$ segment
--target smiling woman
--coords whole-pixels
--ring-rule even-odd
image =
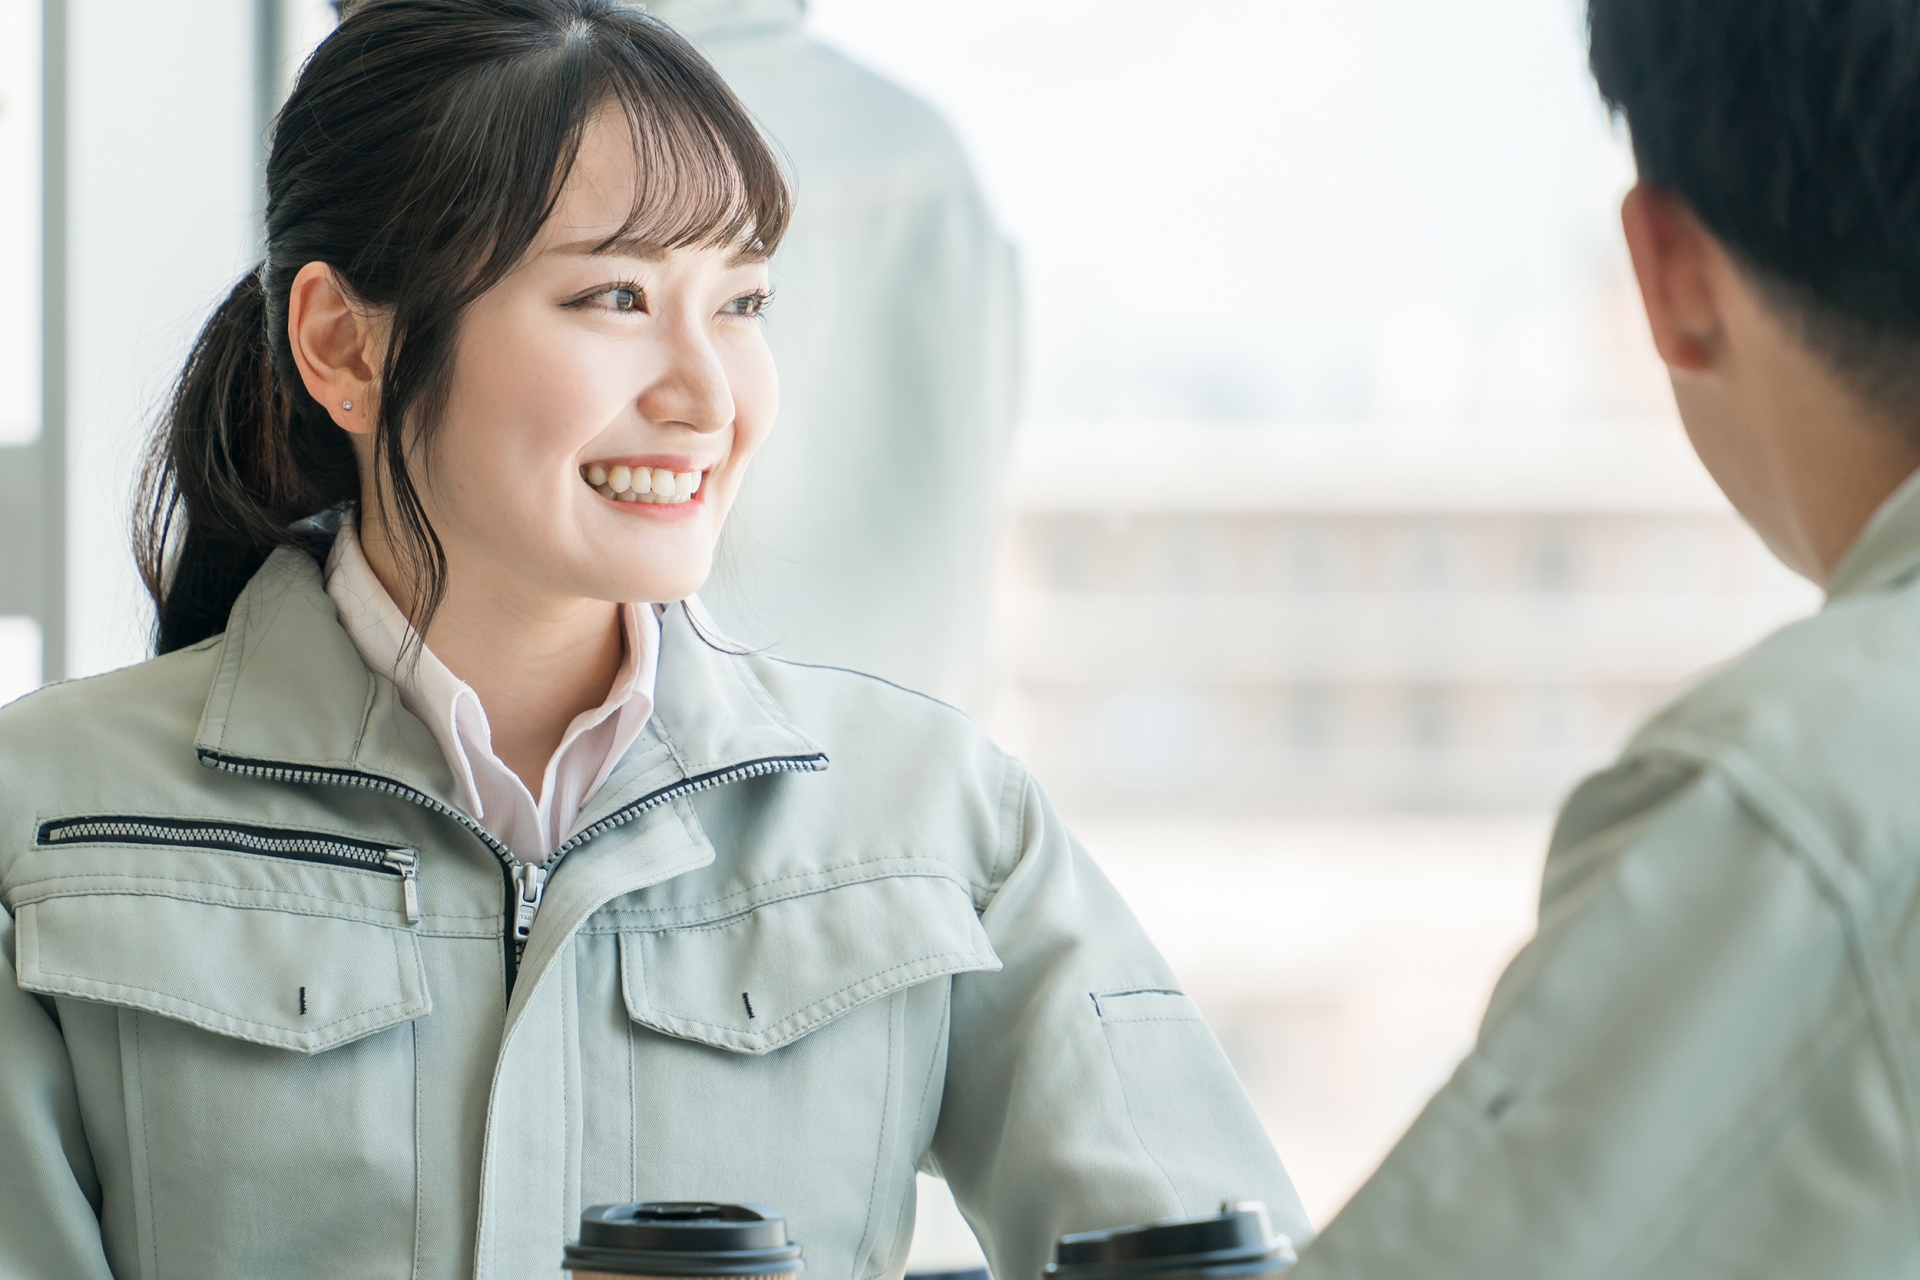
[[[1305,1234],[1297,1199],[1217,1044],[1125,908],[1023,770],[955,711],[862,675],[777,662],[720,644],[694,598],[746,468],[775,422],[778,382],[757,322],[789,201],[774,155],[730,92],[687,44],[637,8],[599,0],[376,0],[358,5],[304,68],[273,135],[266,257],[206,323],[155,446],[140,554],[159,617],[153,661],[29,696],[0,712],[0,1275],[516,1277],[552,1273],[583,1208],[596,1202],[713,1200],[778,1204],[820,1275],[897,1275],[911,1235],[916,1170],[943,1174],[1003,1276],[1037,1275],[1056,1236],[1265,1198],[1282,1227]]]

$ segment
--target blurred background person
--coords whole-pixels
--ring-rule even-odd
[[[1000,481],[1014,422],[1019,342],[1019,310],[1014,255],[994,223],[957,138],[931,106],[808,35],[803,0],[663,0],[647,9],[687,35],[712,59],[791,163],[797,214],[773,268],[776,303],[769,313],[767,336],[782,369],[781,435],[756,463],[704,601],[730,637],[793,660],[856,668],[985,714],[991,689],[992,571]]]

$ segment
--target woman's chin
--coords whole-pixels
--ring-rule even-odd
[[[654,572],[627,574],[602,579],[594,583],[590,594],[593,598],[618,602],[639,602],[662,603],[677,601],[697,593],[706,582],[711,566],[710,562],[697,568],[690,566],[683,572]]]

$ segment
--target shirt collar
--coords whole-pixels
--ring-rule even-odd
[[[445,754],[470,814],[485,818],[484,799],[475,779],[471,752],[492,752],[490,725],[477,694],[416,637],[417,633],[372,569],[357,536],[357,523],[351,512],[342,519],[325,571],[326,592],[338,609],[340,623],[368,668],[391,678],[404,707],[427,726]],[[642,604],[621,607],[625,656],[602,705],[575,720],[549,762],[545,790],[551,790],[553,765],[579,735],[631,708],[634,714],[623,719],[613,752],[593,784],[597,788],[638,733],[653,705],[661,630],[653,607]]]
[[[405,710],[391,677],[370,669],[337,619],[338,608],[325,591],[320,564],[308,552],[287,547],[275,551],[236,601],[224,634],[212,642],[221,654],[194,746],[204,763],[265,776],[336,776],[357,786],[389,781],[454,808],[464,800],[444,753],[423,722]],[[658,662],[658,707],[591,806],[596,815],[612,802],[773,757],[808,757],[827,767],[821,747],[796,726],[755,675],[751,661],[707,644],[674,605],[665,616]]]
[[[1881,504],[1838,566],[1826,586],[1829,601],[1892,586],[1920,569],[1920,470],[1915,472]]]

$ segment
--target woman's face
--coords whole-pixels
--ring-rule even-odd
[[[623,226],[638,182],[633,148],[623,119],[616,112],[591,122],[553,215],[523,265],[477,301],[462,320],[449,403],[418,487],[448,556],[451,584],[472,573],[533,588],[535,594],[612,601],[674,601],[697,590],[709,574],[717,538],[748,464],[773,424],[778,402],[777,378],[758,317],[768,296],[767,265],[712,247],[656,253],[639,244],[598,247]]]

